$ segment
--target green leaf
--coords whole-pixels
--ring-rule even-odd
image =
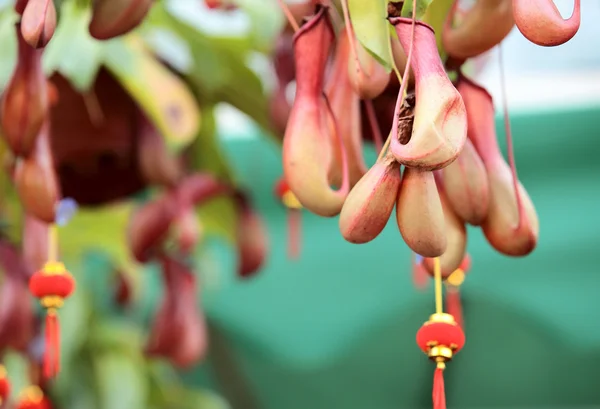
[[[78,353],[76,364],[67,366],[63,365],[60,375],[53,385],[52,392],[53,402],[58,407],[77,409],[98,409],[94,375],[92,370],[90,358],[85,354],[82,354],[83,350]],[[74,383],[78,386],[73,388]]]
[[[271,123],[268,113],[267,99],[260,78],[246,65],[251,43],[246,39],[226,37],[207,36],[193,27],[171,15],[159,3],[154,6],[151,16],[153,26],[169,30],[188,44],[194,63],[194,69],[189,72],[187,78],[199,98],[205,101],[224,102],[228,103],[246,114],[265,130],[270,131]]]
[[[103,43],[92,38],[88,31],[88,27],[91,16],[91,10],[87,7],[83,7],[75,1],[67,1],[62,4],[59,23],[55,34],[44,51],[44,68],[47,73],[57,71],[69,80],[74,87],[80,91],[86,91],[90,89],[95,79],[102,62]]]
[[[2,12],[6,9],[13,5],[13,0],[0,0],[0,12]]]
[[[227,401],[221,397],[212,392],[208,390],[203,390],[198,389],[194,390],[188,390],[188,393],[186,395],[186,399],[189,405],[189,409],[231,409],[231,407]]]
[[[144,33],[146,38],[150,38],[157,29],[164,29],[168,30],[188,45],[194,64],[194,75],[202,79],[203,93],[212,95],[216,90],[225,85],[230,76],[229,71],[229,66],[225,65],[226,61],[220,53],[212,38],[192,27],[171,14],[167,11],[162,3],[157,3],[153,7],[149,16],[148,28]]]
[[[207,103],[202,105],[201,109],[202,121],[202,126],[200,131],[190,148],[189,155],[192,169],[210,171],[214,176],[232,182],[232,172],[226,160],[223,155],[221,146],[219,144],[217,136],[216,121],[214,110],[214,105]]]
[[[250,117],[253,120],[264,130],[268,132],[268,136],[275,139],[271,132],[271,121],[268,115],[268,108],[267,101],[263,93],[262,84],[255,74],[244,66],[238,66],[236,71],[235,80],[231,81],[217,93],[216,98],[233,106]]]
[[[198,208],[197,213],[202,223],[204,230],[207,235],[213,235],[223,237],[230,243],[235,243],[235,234],[237,223],[237,210],[236,206],[230,198],[224,197],[214,199]]]
[[[8,82],[13,72],[16,61],[17,45],[14,26],[18,19],[17,15],[12,8],[2,9],[0,13],[0,39],[1,44],[0,49],[0,91],[4,88]]]
[[[421,21],[426,12],[433,0],[417,0],[416,19]],[[413,7],[413,0],[405,0],[402,10],[402,16],[408,17],[412,17]]]
[[[134,34],[108,41],[105,47],[105,62],[107,67],[115,76],[146,113],[165,139],[165,143],[171,152],[177,152],[191,143],[198,131],[200,124],[199,110],[196,101],[186,85],[175,73],[171,71],[153,56],[145,46],[140,37]]]
[[[170,30],[159,27],[152,27],[145,31],[144,39],[156,54],[161,59],[178,71],[182,73],[189,73],[193,67],[193,60],[189,45],[179,36]]]
[[[143,342],[143,337],[139,328],[131,325],[131,322],[116,318],[108,319],[98,320],[91,329],[89,336],[91,346],[94,351],[98,352],[100,351],[113,352],[117,351],[124,354],[129,354],[133,357],[130,359],[142,359],[140,353]]]
[[[2,224],[0,230],[6,237],[14,243],[19,243],[21,240],[22,232],[23,210],[14,185],[8,172],[0,172],[0,220]],[[0,157],[7,157],[8,153],[8,148],[5,142],[0,135]]]
[[[389,24],[387,21],[387,0],[348,0],[348,4],[352,23],[356,36],[362,45],[390,72],[393,66],[393,62],[389,47],[390,41],[388,29]]]
[[[425,13],[423,17],[423,21],[432,26],[435,32],[438,49],[442,59],[445,59],[445,51],[444,51],[441,37],[442,35],[442,30],[447,16],[452,6],[454,0],[433,0]]]
[[[125,409],[142,408],[146,407],[148,391],[148,386],[147,379],[145,375],[143,361],[140,359],[132,359],[132,355],[116,352],[97,354],[94,364],[96,375],[101,409]]]
[[[214,106],[206,103],[202,108],[203,125],[200,133],[192,145],[189,153],[192,166],[195,170],[207,171],[219,178],[233,183],[232,172],[223,156],[221,147],[218,142],[214,113]],[[223,197],[214,199],[198,208],[198,214],[206,234],[224,237],[232,244],[235,239],[235,231],[237,220],[237,209],[231,198]]]
[[[61,253],[64,259],[68,262],[73,263],[80,259],[82,254],[82,249],[95,249],[108,255],[116,267],[120,269],[123,273],[128,275],[129,281],[132,285],[135,298],[141,277],[140,265],[135,262],[131,256],[126,237],[126,230],[134,204],[130,202],[124,202],[113,205],[105,206],[96,209],[80,208],[71,221],[59,230],[60,237]]]
[[[160,408],[169,407],[167,400],[168,400],[169,386],[178,382],[178,375],[172,365],[170,365],[166,360],[149,360],[147,363],[147,368],[150,393],[150,400]]]
[[[9,350],[3,357],[3,364],[4,364],[11,383],[11,394],[13,397],[18,395],[25,387],[29,386],[29,369],[26,357],[18,353]]]
[[[219,396],[207,390],[203,390],[195,389],[197,390],[184,389],[176,385],[169,390],[169,397],[168,401],[173,404],[173,407],[180,409],[231,409],[229,403]]]
[[[90,88],[102,62],[103,43],[92,38],[89,34],[87,26],[91,16],[89,8],[80,6],[77,1],[64,1],[61,7],[60,17],[55,34],[45,50],[43,57],[43,66],[47,77],[57,71],[69,80],[74,87],[81,91],[85,91]],[[4,87],[13,72],[16,61],[17,46],[14,25],[18,21],[18,17],[12,8],[3,10],[0,14],[0,37],[2,41],[2,47],[0,47],[0,89]]]
[[[250,37],[254,46],[258,49],[266,52],[272,48],[273,40],[280,32],[284,23],[284,18],[282,13],[272,11],[278,9],[278,3],[274,0],[234,0],[233,2],[242,10],[246,13],[251,23],[251,30]]]
[[[69,298],[60,312],[61,326],[61,344],[62,358],[64,362],[72,362],[75,358],[82,345],[86,342],[88,335],[87,329],[91,315],[91,304],[87,293],[86,288],[78,288]],[[78,264],[71,263],[67,263],[67,268],[72,272],[76,279],[82,276],[81,271]]]

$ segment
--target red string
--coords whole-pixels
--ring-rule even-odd
[[[444,385],[443,368],[437,367],[434,374],[433,389],[433,409],[446,409],[446,403]]]
[[[302,225],[301,220],[301,209],[288,209],[288,257],[294,260],[298,258],[300,254],[301,240],[301,236],[302,232],[301,229]]]
[[[460,289],[457,287],[449,287],[446,293],[446,312],[453,316],[457,324],[464,330],[464,324],[462,307],[462,303],[460,293]]]
[[[56,311],[52,309],[49,309],[46,316],[45,339],[45,350],[43,364],[44,377],[47,379],[51,379],[57,375],[59,371],[59,366],[60,358],[59,354],[60,342],[60,338],[58,318]]]
[[[54,332],[53,334],[54,336],[53,342],[54,356],[54,375],[57,375],[60,371],[60,330],[59,319],[58,314],[54,313]]]
[[[413,252],[411,261],[412,267],[412,273],[414,286],[418,289],[423,289],[426,287],[429,280],[429,276],[422,264],[417,259],[417,257]]]

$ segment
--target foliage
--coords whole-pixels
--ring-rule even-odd
[[[386,24],[381,24],[387,17],[387,0],[370,1],[358,0],[349,0],[348,4],[352,23],[356,35],[362,45],[389,71],[393,68],[393,58],[391,54],[389,45],[390,39],[389,29]]]
[[[251,29],[239,35],[210,34],[200,29],[174,10],[176,0],[156,2],[142,26],[130,34],[107,41],[97,41],[90,36],[87,29],[91,16],[91,2],[76,0],[55,1],[60,12],[56,33],[44,53],[44,69],[47,74],[60,73],[80,92],[90,89],[101,66],[107,67],[156,125],[170,150],[176,152],[186,151],[194,170],[206,171],[236,182],[220,147],[219,134],[214,112],[218,103],[227,103],[245,113],[269,135],[271,128],[263,82],[247,63],[254,53],[269,53],[284,22],[275,0],[239,0],[235,1],[251,21]],[[131,200],[96,209],[81,209],[69,225],[61,229],[61,249],[66,262],[78,279],[78,290],[62,312],[64,369],[52,393],[61,407],[99,409],[159,408],[186,409],[224,409],[229,406],[221,398],[206,391],[187,388],[180,383],[176,372],[167,364],[145,360],[142,351],[147,328],[144,316],[150,314],[146,307],[156,303],[157,295],[144,291],[142,281],[147,279],[150,269],[133,262],[126,245],[125,234],[128,219],[136,204]],[[385,0],[349,0],[350,14],[358,40],[389,72],[393,66]],[[220,198],[198,209],[206,234],[221,237],[232,243],[237,220],[232,201]],[[1,0],[0,8],[0,90],[5,86],[15,65],[16,51],[14,24],[17,18],[10,0]],[[1,206],[2,218],[10,222],[4,229],[12,240],[19,241],[21,216],[15,192],[3,171],[0,175]],[[134,286],[134,304],[128,313],[117,310],[112,301],[100,299],[97,294],[111,294],[115,269],[125,272]],[[439,28],[451,0],[418,0],[417,15]],[[27,384],[25,365],[20,355],[11,354],[5,359],[16,386]],[[176,127],[167,119],[167,106],[178,106],[185,119]],[[406,2],[403,14],[410,12],[410,2]],[[0,145],[0,153],[4,157],[5,149]]]
[[[386,24],[381,24],[387,17],[387,0],[368,1],[364,0],[348,0],[351,19],[355,33],[361,44],[389,71],[393,66],[390,44],[390,31]],[[432,26],[435,30],[439,48],[442,55],[441,38],[441,29],[453,0],[417,0],[416,18],[425,22]],[[401,11],[403,16],[412,16],[412,0],[406,0]]]
[[[251,32],[239,37],[217,37],[203,33],[170,13],[163,2],[156,4],[145,24],[130,34],[113,40],[100,42],[90,37],[87,28],[91,15],[90,5],[77,0],[64,0],[61,5],[57,30],[44,55],[44,69],[47,75],[57,72],[64,76],[81,92],[89,90],[100,67],[105,65],[146,112],[158,128],[172,151],[188,150],[195,170],[207,171],[231,180],[233,176],[221,152],[213,111],[216,104],[226,102],[245,112],[265,129],[269,126],[261,81],[244,63],[249,52],[266,45],[268,33]],[[82,208],[60,233],[62,253],[65,261],[78,280],[78,289],[61,314],[63,325],[63,369],[52,395],[60,407],[112,408],[167,407],[185,409],[224,409],[229,406],[222,399],[207,391],[187,389],[168,365],[144,359],[142,354],[147,327],[138,317],[149,314],[148,305],[156,304],[159,294],[147,294],[142,287],[142,274],[147,276],[148,270],[133,261],[126,246],[125,233],[129,216],[135,207],[134,200],[96,209]],[[219,199],[198,209],[206,234],[224,237],[232,243],[236,220],[233,204],[227,199]],[[7,2],[0,7],[0,90],[6,84],[15,65],[16,49],[14,26],[17,16]],[[114,273],[117,268],[126,274],[134,285],[134,306],[124,319],[114,306],[107,309],[107,300],[99,299],[95,294],[111,295]],[[3,192],[2,211],[8,234],[15,241],[20,240],[20,211],[14,190],[2,171],[0,185]],[[167,54],[160,42],[152,41],[160,35],[178,39],[192,59],[190,65],[177,64],[176,58]],[[183,129],[175,128],[165,120],[163,105],[174,100],[189,119]],[[6,360],[18,389],[28,383],[23,358],[11,353]],[[155,55],[180,72],[176,75],[159,63]],[[89,279],[90,272],[103,279]]]

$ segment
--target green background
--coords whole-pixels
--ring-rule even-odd
[[[272,195],[272,187],[282,173],[279,149],[262,138],[230,138],[223,144],[242,184],[250,190],[269,228],[271,251],[266,266],[256,278],[241,282],[234,279],[232,255],[225,247],[213,242],[204,259],[219,280],[205,278],[204,304],[210,319],[212,344],[209,360],[197,370],[186,373],[189,383],[208,385],[224,393],[236,409],[386,409],[430,407],[433,366],[415,345],[415,332],[433,310],[432,286],[425,292],[414,289],[411,278],[409,253],[392,219],[380,237],[365,246],[346,243],[338,232],[337,219],[323,219],[304,213],[302,254],[299,262],[286,259],[286,213]],[[519,176],[536,205],[541,225],[539,245],[533,254],[525,258],[508,258],[493,251],[478,229],[470,229],[468,249],[473,259],[473,267],[463,287],[467,345],[446,371],[446,395],[450,408],[503,407],[580,407],[600,404],[600,274],[597,262],[599,235],[600,164],[594,153],[600,152],[600,108],[512,115],[512,121]],[[502,139],[501,119],[497,120],[498,135]]]

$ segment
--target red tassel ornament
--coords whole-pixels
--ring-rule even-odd
[[[276,185],[275,190],[275,194],[281,202],[288,210],[288,257],[291,259],[297,259],[300,253],[301,239],[301,211],[303,207],[297,198],[291,190],[285,179],[281,178]]]
[[[466,277],[466,273],[470,270],[471,262],[470,255],[466,254],[459,268],[452,273],[446,280],[446,311],[453,316],[458,325],[464,330],[464,322],[460,288]]]
[[[6,369],[3,365],[0,365],[0,406],[4,404],[8,399],[10,395],[11,387],[8,377]]]
[[[411,261],[412,267],[412,275],[414,286],[418,289],[422,290],[426,288],[430,277],[422,263],[423,257],[415,253],[412,253]]]
[[[434,269],[436,308],[436,313],[430,316],[430,318],[418,331],[416,335],[416,342],[419,347],[432,361],[436,362],[436,369],[434,375],[432,399],[433,397],[433,409],[446,409],[446,405],[443,373],[447,362],[451,360],[464,346],[465,342],[465,336],[463,331],[457,323],[452,315],[443,312],[442,307],[442,283],[441,270],[439,258],[434,259]]]
[[[462,305],[461,296],[459,287],[447,286],[446,295],[446,310],[454,319],[457,324],[464,330],[464,323]]]
[[[43,391],[37,386],[29,386],[22,392],[18,402],[15,407],[17,409],[51,409],[52,407],[49,400],[45,397]]]
[[[54,261],[49,261],[44,265],[43,269],[34,273],[29,282],[29,287],[32,294],[39,299],[41,304],[46,310],[45,341],[45,348],[43,368],[44,376],[48,379],[55,377],[58,373],[60,368],[60,329],[57,310],[63,305],[65,299],[71,295],[75,288],[75,282],[71,274],[67,271],[62,263]]]

